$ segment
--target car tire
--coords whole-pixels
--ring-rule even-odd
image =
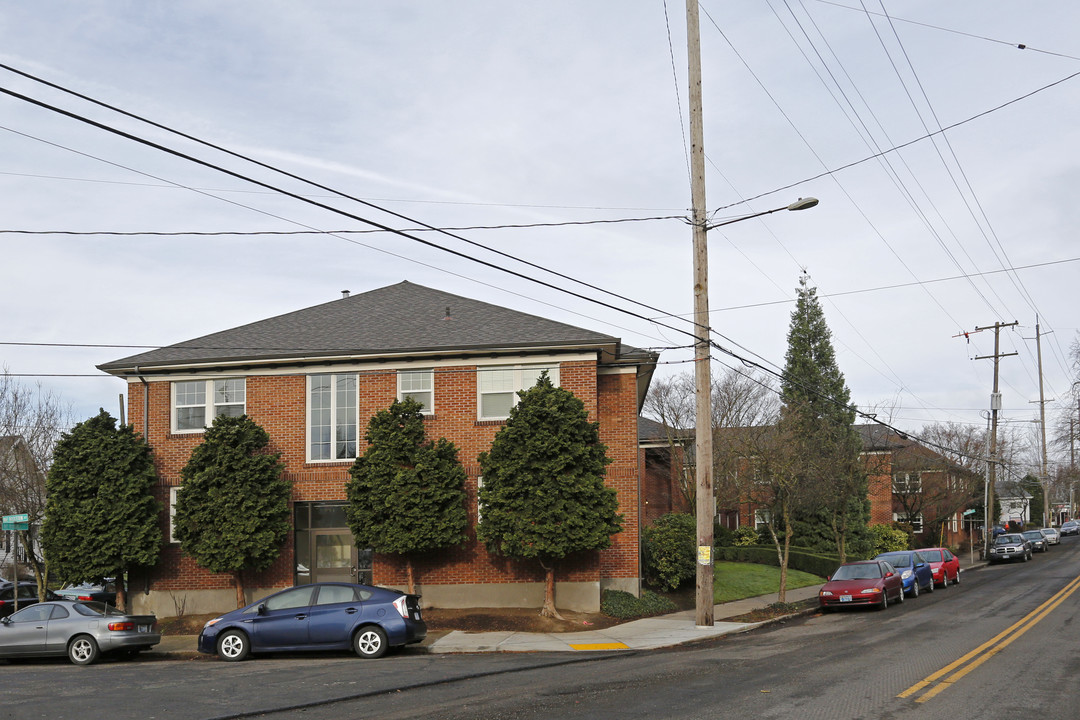
[[[912,589],[910,595],[913,599],[917,599],[920,593],[919,582],[917,577],[915,577],[912,585]]]
[[[360,628],[355,634],[353,640],[353,647],[356,654],[365,659],[375,659],[383,656],[388,648],[388,640],[385,632],[380,626],[370,625]]]
[[[881,602],[877,605],[878,609],[883,611],[888,608],[888,594],[886,589],[883,589]],[[901,594],[903,592],[901,587]]]
[[[217,644],[217,655],[223,660],[230,662],[237,662],[245,660],[250,655],[250,644],[249,639],[245,633],[237,630],[226,630],[219,638]]]
[[[961,574],[959,569],[958,567],[954,582],[955,585],[959,585],[960,583]]]
[[[98,659],[100,652],[97,643],[92,637],[85,635],[79,635],[72,639],[68,646],[67,652],[69,659],[73,664],[80,665],[90,665]]]
[[[901,604],[905,601],[905,596],[902,585],[901,586],[900,591],[898,595],[897,602],[897,604]]]

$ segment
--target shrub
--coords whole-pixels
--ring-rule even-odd
[[[676,611],[677,607],[670,599],[649,591],[643,591],[640,599],[628,592],[612,590],[604,590],[601,597],[601,611],[604,615],[620,619],[629,619],[652,616]]]
[[[729,528],[722,526],[718,523],[714,525],[714,547],[729,547],[733,545],[734,539],[734,532]]]
[[[804,550],[797,550],[793,549],[789,551],[788,564],[789,569],[798,570],[823,577],[831,575],[841,563],[836,555],[819,554]],[[776,550],[773,546],[765,546],[757,545],[716,549],[716,560],[722,560],[770,565],[775,567],[779,567],[779,559]]]
[[[741,526],[734,531],[733,545],[736,547],[746,547],[758,545],[758,532],[753,528],[745,526]]]
[[[904,530],[892,527],[887,524],[876,524],[869,527],[873,543],[873,549],[874,555],[886,552],[905,550],[909,549],[909,535]]]
[[[657,519],[654,524],[644,529],[643,536],[646,581],[651,585],[666,590],[673,590],[696,575],[696,518],[688,514],[670,513]]]

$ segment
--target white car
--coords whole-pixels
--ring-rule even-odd
[[[1058,530],[1054,528],[1044,528],[1040,530],[1046,539],[1047,545],[1051,545],[1060,544],[1060,534]]]

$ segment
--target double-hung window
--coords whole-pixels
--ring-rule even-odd
[[[410,398],[422,404],[422,414],[429,415],[434,413],[434,391],[433,386],[434,372],[432,369],[399,371],[397,375],[398,385],[398,397],[400,401]]]
[[[517,392],[533,387],[546,369],[553,385],[558,385],[558,367],[520,365],[518,366],[484,368],[478,369],[478,414],[480,420],[501,420],[509,417],[510,411],[518,402]]]
[[[246,384],[244,378],[225,378],[221,379],[182,381],[172,383],[173,401],[173,412],[172,423],[174,432],[195,432],[204,430],[217,416],[239,417],[246,412]]]
[[[357,376],[353,374],[324,374],[308,376],[308,455],[310,461],[322,461],[355,459],[357,454],[358,410]]]
[[[896,474],[894,478],[893,492],[897,494],[906,495],[922,492],[922,486],[920,472],[902,472]]]
[[[912,514],[911,515],[899,513],[894,513],[893,516],[894,522],[909,524],[912,528],[912,532],[917,534],[923,532],[923,518],[922,513]]]

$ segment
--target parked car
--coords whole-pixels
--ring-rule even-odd
[[[28,657],[67,656],[73,664],[88,665],[96,661],[103,653],[107,653],[132,657],[160,642],[160,636],[155,615],[129,615],[105,603],[58,600],[35,604],[0,620],[0,658]]]
[[[929,564],[931,568],[935,584],[945,588],[950,582],[960,584],[960,574],[959,559],[946,548],[922,548],[917,550]]]
[[[420,596],[372,586],[342,583],[315,583],[286,589],[256,602],[208,621],[199,635],[197,648],[200,652],[217,655],[227,661],[242,661],[252,653],[280,651],[331,650],[351,649],[363,658],[379,658],[390,648],[420,642],[426,637],[427,629],[421,615]]]
[[[111,605],[116,605],[116,584],[113,578],[106,578],[104,582],[84,582],[65,585],[55,592],[62,598],[72,600],[104,602]]]
[[[1031,544],[1032,552],[1044,552],[1048,551],[1049,547],[1047,540],[1040,530],[1029,530],[1020,534]]]
[[[1060,544],[1060,534],[1058,530],[1054,528],[1042,528],[1040,531],[1046,538],[1048,545],[1055,545]]]
[[[996,538],[990,550],[989,563],[1018,560],[1026,562],[1032,558],[1032,545],[1022,534],[1008,533]]]
[[[1064,522],[1060,529],[1060,536],[1073,535],[1080,535],[1080,522],[1073,520]]]
[[[913,598],[917,598],[921,591],[933,592],[934,588],[934,582],[933,571],[923,556],[918,551],[895,551],[879,554],[874,560],[883,560],[889,563],[900,573],[903,583],[905,593]]]
[[[904,599],[903,583],[899,573],[887,561],[873,560],[847,563],[840,566],[819,591],[819,605],[823,610],[856,605],[874,605],[882,609],[886,608],[891,600],[901,604]]]
[[[37,583],[28,581],[19,581],[17,595],[19,610],[39,602]],[[15,587],[11,582],[7,583],[0,587],[0,617],[10,616],[15,610],[15,602],[16,596]],[[59,599],[50,590],[46,590],[46,600]]]

